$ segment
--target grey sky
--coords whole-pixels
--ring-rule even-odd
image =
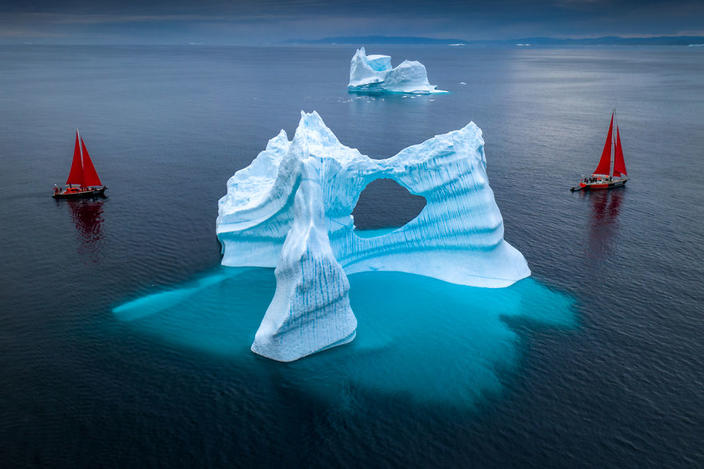
[[[704,1],[678,0],[673,1],[653,0],[541,0],[529,2],[516,0],[478,1],[437,0],[432,2],[411,0],[405,1],[362,0],[343,2],[330,2],[315,0],[263,0],[186,2],[182,0],[146,2],[132,0],[56,1],[35,0],[0,3],[0,42],[101,43],[180,43],[195,42],[229,44],[245,43],[256,44],[274,43],[290,39],[313,39],[329,36],[376,35],[447,37],[467,39],[506,39],[535,36],[584,37],[611,35],[634,36],[665,35],[704,35]]]

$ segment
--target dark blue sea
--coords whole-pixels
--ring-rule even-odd
[[[371,97],[346,94],[351,47],[54,47],[0,46],[0,467],[536,467],[703,467],[704,457],[704,50],[684,47],[622,47],[561,49],[400,46],[367,47],[367,51],[423,61],[431,82],[450,95]],[[317,110],[342,142],[378,159],[472,121],[484,130],[489,179],[505,222],[505,239],[525,255],[534,275],[506,289],[469,288],[408,274],[371,272],[350,276],[351,302],[360,325],[355,342],[290,364],[277,363],[250,353],[249,347],[275,288],[273,269],[219,267],[220,249],[214,232],[218,201],[231,174],[247,165],[281,128],[293,135],[301,111]],[[615,107],[630,179],[625,189],[596,193],[569,193],[569,187],[596,166]],[[50,189],[68,175],[77,126],[109,193],[104,200],[54,201]],[[417,208],[397,191],[379,185],[365,192],[357,214],[360,227],[380,228],[406,222]]]

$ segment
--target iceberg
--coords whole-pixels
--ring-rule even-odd
[[[253,352],[278,361],[292,361],[322,350],[352,341],[356,335],[357,321],[349,302],[349,274],[368,271],[397,271],[430,277],[460,285],[495,288],[506,287],[531,274],[524,256],[504,240],[503,221],[488,181],[482,131],[472,122],[460,129],[443,134],[407,148],[387,159],[373,159],[341,143],[315,111],[303,113],[292,141],[282,129],[249,166],[236,172],[227,182],[227,193],[219,201],[216,231],[222,247],[222,264],[226,266],[275,267],[276,289],[251,346]],[[408,223],[376,238],[356,235],[352,212],[361,193],[370,182],[383,178],[394,180],[413,194],[424,197],[427,203],[418,215]]]
[[[437,90],[435,85],[429,85],[426,68],[423,64],[417,61],[406,60],[396,67],[391,66],[391,57],[387,55],[367,55],[364,46],[356,51],[351,60],[350,73],[350,78],[347,90],[352,93],[381,94],[388,93],[425,94],[448,93],[443,90]]]

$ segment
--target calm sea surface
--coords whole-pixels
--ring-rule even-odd
[[[199,47],[4,47],[0,47],[0,268],[0,466],[109,467],[378,467],[695,467],[704,465],[704,51],[698,48],[480,49],[453,47],[367,47],[367,51],[423,61],[432,82],[451,95],[378,98],[347,95],[346,86],[353,47],[285,48]],[[248,164],[282,127],[292,136],[301,110],[317,110],[343,143],[378,159],[473,121],[484,130],[489,178],[505,221],[506,239],[526,256],[534,276],[505,290],[472,289],[410,275],[370,272],[351,276],[351,302],[360,324],[356,342],[291,364],[274,363],[248,351],[275,286],[272,269],[222,269],[214,223],[227,178]],[[613,107],[617,113],[630,180],[626,189],[605,193],[569,193],[569,187],[597,164]],[[110,197],[99,201],[53,201],[50,188],[68,175],[75,127],[79,127]],[[383,186],[366,193],[358,221],[372,228],[407,221],[414,205]]]

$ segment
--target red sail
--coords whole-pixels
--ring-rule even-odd
[[[82,138],[81,137],[81,142],[83,157],[83,168],[84,176],[83,185],[88,187],[89,186],[103,186],[94,167]]]
[[[612,112],[611,121],[608,132],[606,140],[599,163],[593,174],[606,175],[610,175],[611,157],[612,136],[613,124],[613,120],[614,116]]]
[[[83,171],[81,159],[81,153],[79,145],[79,138],[78,131],[76,131],[76,136],[74,152],[72,164],[68,178],[65,184],[72,184],[83,185]]]
[[[626,176],[627,174],[621,143],[619,129],[617,125],[616,143],[615,147],[614,168],[614,176]]]

